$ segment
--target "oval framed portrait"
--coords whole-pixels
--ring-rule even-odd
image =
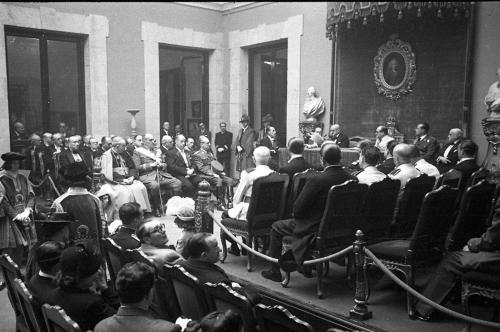
[[[415,56],[409,43],[404,42],[398,39],[394,39],[387,42],[379,47],[378,53],[374,60],[374,78],[378,93],[392,100],[397,100],[402,96],[411,92],[416,76]]]

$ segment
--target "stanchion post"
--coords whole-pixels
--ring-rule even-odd
[[[372,318],[372,312],[368,310],[366,303],[367,292],[368,290],[367,281],[365,277],[365,266],[364,243],[363,238],[364,234],[360,229],[355,233],[356,239],[353,245],[353,250],[355,258],[356,276],[356,285],[354,303],[354,307],[351,309],[349,314],[351,318],[359,320],[366,320]]]
[[[195,228],[196,232],[204,232],[213,233],[213,222],[212,218],[208,213],[210,197],[211,198],[210,185],[205,179],[198,184],[198,194],[195,203]]]

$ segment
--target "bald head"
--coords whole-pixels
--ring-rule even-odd
[[[340,126],[337,124],[333,124],[330,128],[329,133],[330,134],[328,134],[330,138],[332,138],[336,135],[340,133]]]
[[[396,146],[393,151],[394,161],[397,166],[411,162],[412,156],[413,147],[407,144],[402,143],[397,145]]]
[[[124,146],[126,143],[126,142],[123,138],[119,136],[114,136],[116,137],[113,137],[112,141],[112,145],[113,147],[119,145],[123,144]]]
[[[161,144],[169,149],[173,147],[173,141],[172,137],[168,135],[164,135],[161,140]]]
[[[461,129],[457,128],[452,128],[454,129],[450,129],[448,136],[448,141],[451,143],[461,139],[463,136],[463,132]]]
[[[270,151],[267,147],[261,146],[259,146],[254,150],[253,155],[254,156],[256,165],[267,165],[269,161],[270,157]]]

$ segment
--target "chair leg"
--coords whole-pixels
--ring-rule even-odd
[[[323,299],[324,297],[324,296],[322,288],[323,268],[323,263],[319,263],[316,265],[317,273],[317,294],[318,298]]]
[[[415,317],[415,307],[413,297],[408,291],[407,293],[407,308],[410,319],[414,319]],[[413,269],[410,268],[407,272],[406,270],[405,276],[407,280],[407,285],[412,288],[414,288],[414,276]]]
[[[462,300],[467,316],[471,316],[471,314],[469,300],[470,295],[469,294],[465,294],[464,296],[463,294]],[[470,332],[472,328],[472,324],[469,322],[467,322],[466,331],[469,332]]]
[[[330,266],[329,261],[325,261],[324,264],[324,277],[327,277],[328,275]]]
[[[285,277],[282,281],[281,283],[282,287],[287,288],[288,285],[290,281],[291,275],[290,277],[290,272],[286,271],[288,272],[285,272]]]
[[[220,236],[222,247],[222,251],[223,251],[222,256],[221,260],[220,258],[221,263],[224,263],[226,258],[227,258],[227,250],[226,237],[223,231],[221,229]]]
[[[253,254],[252,256],[251,252],[247,252],[247,270],[248,272],[252,272],[253,268]],[[252,248],[255,248],[253,241],[254,240],[252,237],[248,237],[247,240],[248,246]]]

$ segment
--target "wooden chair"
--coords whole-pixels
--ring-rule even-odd
[[[22,306],[18,298],[15,287],[15,279],[24,280],[23,276],[17,264],[12,260],[8,254],[4,254],[0,256],[0,268],[2,272],[6,286],[8,294],[9,299],[14,310],[16,317],[16,331],[29,331],[29,327],[23,315]]]
[[[470,176],[467,187],[478,183],[488,177],[490,173],[489,170],[486,169],[482,167],[480,168]]]
[[[33,297],[22,280],[15,278],[14,281],[14,286],[16,293],[18,299],[23,313],[24,318],[28,327],[29,331],[37,332],[46,331],[45,326],[42,315],[39,309],[35,309],[35,306]],[[38,310],[38,314],[36,313]]]
[[[425,174],[423,174],[418,177],[412,179],[408,181],[402,194],[397,204],[395,211],[393,222],[393,237],[407,237],[411,235],[416,224],[423,200],[426,194],[432,190],[436,181],[434,177],[431,177]]]
[[[272,174],[258,179],[253,182],[252,195],[246,217],[247,221],[228,218],[221,221],[223,225],[236,236],[242,236],[246,241],[249,246],[253,246],[256,237],[268,237],[269,235],[272,223],[278,220],[282,219],[286,205],[286,196],[289,177],[287,174],[270,173]],[[222,263],[227,258],[227,247],[224,232],[220,233],[223,251]],[[252,272],[252,261],[253,255],[249,252],[247,256],[247,270]]]
[[[255,309],[256,315],[261,332],[314,332],[314,331],[310,324],[301,320],[292,314],[286,309],[280,305],[276,305],[272,307],[266,306],[262,304],[256,304]]]
[[[105,238],[100,240],[103,253],[102,253],[105,259],[108,269],[110,276],[112,286],[111,286],[114,291],[115,285],[116,277],[119,271],[124,264],[126,264],[126,260],[124,256],[124,250],[110,238]]]
[[[157,279],[154,285],[153,302],[150,308],[155,313],[161,318],[172,322],[182,315],[175,293],[173,284],[169,276],[165,274],[164,269],[162,269],[158,274]]]
[[[51,306],[48,304],[44,304],[42,307],[42,311],[45,321],[48,332],[81,332],[81,330],[77,323],[72,320],[65,312],[61,307],[57,306]]]
[[[342,184],[332,186],[328,194],[326,205],[318,230],[315,240],[315,247],[312,252],[313,258],[319,258],[334,253],[339,250],[343,249],[347,246],[352,244],[355,231],[357,226],[361,224],[363,202],[368,189],[368,185],[358,183],[353,180],[349,180]],[[323,299],[322,280],[324,272],[322,268],[328,266],[328,262],[324,263],[319,263],[316,265],[317,277],[317,296]],[[287,271],[287,278],[289,273]]]
[[[452,251],[461,250],[470,238],[481,236],[488,226],[488,218],[491,210],[492,198],[495,187],[486,180],[483,180],[478,183],[469,187],[465,192],[462,198],[459,208],[458,215],[448,237],[447,250]]]
[[[490,225],[493,219],[495,212],[496,203],[497,201],[500,196],[500,183],[496,185],[495,189],[491,202],[491,206],[487,224]]]
[[[256,321],[252,306],[249,300],[244,296],[236,292],[227,285],[223,283],[214,284],[212,283],[204,283],[203,288],[207,296],[207,302],[211,311],[225,311],[229,309],[241,315],[244,323],[244,331],[249,332],[256,331]]]
[[[459,171],[454,169],[452,169],[447,172],[441,175],[436,182],[434,189],[436,189],[442,186],[443,185],[447,185],[453,188],[461,189],[462,177],[462,172]]]
[[[291,185],[289,184],[290,189],[288,194],[287,207],[286,212],[284,218],[288,218],[292,216],[293,209],[293,205],[295,201],[299,195],[308,179],[318,174],[320,172],[314,168],[310,168],[302,172],[294,174]]]
[[[400,272],[404,275],[406,282],[410,287],[414,287],[414,280],[417,267],[421,265],[426,265],[439,262],[441,258],[444,247],[446,235],[452,222],[453,214],[455,207],[455,203],[458,196],[458,189],[454,189],[447,186],[443,186],[435,190],[426,194],[422,206],[417,223],[412,235],[409,239],[394,240],[386,241],[367,246],[368,249],[383,262],[386,267],[394,271]],[[408,315],[414,318],[414,304],[413,297],[407,292],[407,301]],[[371,260],[367,259],[368,263],[374,265]]]
[[[172,266],[164,265],[164,274],[171,280],[176,298],[182,315],[195,320],[201,320],[201,318],[210,312],[208,305],[206,302],[206,296],[198,279],[186,271],[185,269],[178,265]]]

